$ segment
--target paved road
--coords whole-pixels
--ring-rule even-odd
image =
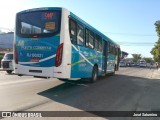
[[[87,80],[83,80],[66,82],[61,81],[52,78],[48,79],[36,78],[28,76],[19,77],[13,74],[9,75],[2,71],[0,71],[0,111],[61,111],[151,111],[155,110],[160,111],[160,93],[159,95],[160,87],[160,79],[154,78],[154,70],[147,69],[143,68],[120,68],[120,69],[115,76],[100,77],[98,81],[94,84],[90,84]],[[124,120],[132,120],[143,119],[138,117],[130,118],[107,118],[93,117],[85,118],[87,117],[79,118],[68,118],[64,117],[68,120],[73,119],[77,120],[78,119],[83,119],[87,120],[94,119]],[[65,119],[63,118],[59,118],[55,118],[56,119]],[[145,116],[142,118],[146,120]],[[45,118],[48,119],[52,119],[54,118]],[[159,118],[153,118],[155,120]]]

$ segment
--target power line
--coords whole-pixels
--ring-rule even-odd
[[[152,46],[156,44],[154,43],[148,42],[150,43],[142,42],[116,42],[120,45],[127,46]]]
[[[118,42],[116,43],[123,44],[156,44],[154,43],[148,42],[150,43],[144,42]]]
[[[122,35],[131,36],[142,36],[143,37],[147,36],[150,37],[154,37],[158,35],[148,34],[144,34],[130,33],[119,33],[109,32],[105,32],[103,33],[110,34]]]
[[[136,44],[138,45],[132,44],[134,45],[129,44],[131,45],[127,44],[129,45],[125,44],[127,45],[121,44],[119,45],[124,46],[154,46],[152,45],[140,45]]]

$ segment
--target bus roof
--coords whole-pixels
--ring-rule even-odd
[[[38,8],[34,8],[21,11],[16,14],[19,14],[28,12],[37,11],[50,10],[62,10],[64,8],[60,7],[42,7]]]
[[[71,11],[71,17],[83,24],[95,33],[101,36],[102,36],[103,39],[107,41],[109,41],[114,44],[118,47],[120,47],[117,43],[112,40],[102,33],[96,29],[86,22],[77,16],[73,13]]]
[[[114,44],[118,47],[120,47],[117,43],[112,40],[102,33],[96,29],[86,22],[74,14],[75,13],[70,12],[70,16],[76,20],[77,21],[81,23],[91,30],[95,33],[101,36],[102,36],[103,39],[107,41],[109,41],[113,44]],[[22,11],[17,13],[18,14],[29,12],[36,11],[51,10],[66,10],[70,11],[68,9],[61,7],[43,7],[39,8],[35,8]]]

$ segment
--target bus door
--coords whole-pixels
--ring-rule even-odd
[[[108,51],[108,42],[104,40],[103,41],[103,54],[104,58],[103,69],[105,75],[107,72],[107,65]]]
[[[117,67],[116,69],[118,72],[119,68],[119,64],[121,56],[121,51],[119,47],[118,50],[117,58],[118,56],[117,61]]]

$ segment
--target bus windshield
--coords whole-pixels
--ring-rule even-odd
[[[60,10],[53,10],[51,11],[37,11],[31,12],[21,13],[17,15],[17,22],[16,31],[17,35],[24,37],[32,37],[36,35],[38,37],[45,37],[49,35],[50,36],[54,35],[58,33],[59,33],[60,29],[61,14]]]

